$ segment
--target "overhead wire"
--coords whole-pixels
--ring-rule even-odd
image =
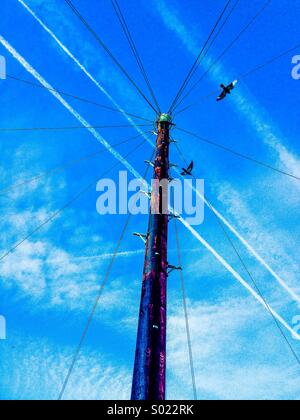
[[[274,0],[268,0],[251,19],[247,24],[230,43],[217,58],[209,67],[198,80],[197,80],[186,94],[180,101],[181,102],[177,102],[176,108],[191,94],[205,77],[205,76],[211,72],[211,71],[226,54],[239,40],[242,36],[253,24],[267,8],[272,2]]]
[[[67,1],[68,0],[66,0],[66,1]]]
[[[157,110],[161,113],[160,107],[149,78],[146,71],[140,55],[138,51],[132,35],[121,9],[117,0],[111,0],[111,2],[117,17],[120,23],[127,40],[134,56],[137,62],[138,66],[145,81],[148,87],[151,96],[156,106]]]
[[[232,0],[228,0],[224,8],[218,18],[216,23],[213,28],[210,34],[195,61],[187,75],[177,94],[170,107],[169,112],[170,113],[172,113],[177,103],[187,86],[194,74],[195,68],[197,68],[198,63],[200,60],[210,40],[213,36],[222,19]]]
[[[59,394],[58,400],[63,400],[69,382],[82,348],[86,339],[89,330],[103,293],[105,287],[108,281],[113,267],[121,246],[124,238],[132,216],[130,211],[127,218],[114,252],[107,269],[106,273],[99,290],[92,308],[79,341],[79,343],[72,358],[72,360],[65,379],[63,383],[62,388]],[[151,165],[147,165],[147,167],[143,179],[145,181],[149,171]],[[151,155],[150,162],[153,159],[155,152],[154,150]]]
[[[99,156],[108,152],[108,148],[104,150],[100,150],[96,152],[86,155],[74,160],[69,161],[62,165],[57,166],[41,173],[31,178],[18,182],[13,183],[9,186],[0,189],[0,193],[6,192],[11,190],[11,189],[35,182],[44,177],[56,172],[62,171],[66,169],[74,166],[81,162],[89,160],[95,157]],[[112,147],[117,147],[132,141],[147,133],[143,133],[123,141],[116,144],[112,145]]]
[[[298,44],[293,47],[288,49],[263,63],[263,64],[258,65],[244,73],[243,73],[236,78],[240,81],[241,81],[258,71],[268,66],[283,57],[300,48],[300,44]],[[217,94],[218,94],[219,90],[214,90],[209,94],[204,96],[198,100],[191,104],[181,109],[174,114],[174,118],[175,117],[181,114],[204,101],[204,100],[208,99]]]
[[[35,228],[29,233],[21,240],[16,243],[0,257],[0,262],[7,258],[11,254],[14,252],[29,239],[38,232],[45,226],[51,222],[59,216],[62,212],[68,208],[82,196],[93,187],[99,178],[97,177],[78,193],[74,196],[63,206],[56,211],[50,216]],[[146,139],[142,139],[144,140],[126,155],[126,158],[136,152],[137,149],[146,143]],[[119,161],[108,170],[104,172],[101,177],[106,175],[118,166],[121,162]]]
[[[214,44],[222,31],[238,6],[241,0],[237,0],[234,4],[227,16],[225,18],[215,36],[210,43],[202,57],[201,62],[198,63],[198,68],[204,60],[205,58],[208,54],[211,48]],[[191,88],[177,103],[173,110],[173,114],[176,110],[181,104],[190,94],[193,89]]]
[[[104,51],[107,53],[112,60],[126,77],[129,81],[148,104],[157,115],[159,111],[153,106],[153,105],[133,79],[128,72],[118,60],[112,53],[96,32],[81,14],[78,10],[70,0],[65,0],[66,3],[74,13],[84,25]]]
[[[295,50],[300,48],[300,44],[297,44],[297,45],[287,50],[272,58],[266,62],[253,68],[250,70],[238,76],[240,81],[246,78],[256,72],[268,66],[281,58],[294,51]]]
[[[265,304],[266,308],[273,320],[280,334],[283,338],[287,345],[292,355],[296,361],[300,367],[300,359],[297,353],[287,336],[279,322],[275,316],[271,308],[266,299],[253,275],[252,275],[245,262],[238,250],[233,241],[227,232],[225,227],[217,217],[216,219],[222,230],[224,234],[231,246],[238,258],[245,271],[248,275],[257,292]],[[215,215],[213,211],[214,216]]]
[[[92,105],[103,109],[122,114],[126,114],[125,115],[136,119],[143,120],[148,122],[152,122],[154,120],[147,119],[125,111],[120,109],[104,105],[89,99],[84,98],[80,96],[76,95],[52,88],[46,87],[40,84],[27,80],[25,80],[10,74],[6,74],[7,79],[20,82],[35,88],[43,89],[48,91],[57,93],[63,96],[69,97],[78,101]]]
[[[192,344],[190,329],[189,315],[188,313],[187,300],[185,284],[183,273],[183,270],[179,270],[181,285],[182,297],[184,313],[186,330],[187,337],[187,341],[189,356],[189,360],[191,375],[193,391],[194,399],[196,401],[198,400],[197,391],[196,378],[194,364]],[[181,252],[178,228],[176,218],[174,218],[174,224],[176,240],[178,259],[178,265],[182,268]]]
[[[218,143],[212,140],[207,139],[189,131],[178,127],[176,127],[176,129],[188,135],[197,139],[206,144],[208,144],[227,152],[235,156],[248,161],[256,164],[257,165],[261,166],[274,171],[280,174],[294,179],[300,181],[300,174],[299,176],[292,174],[261,161],[234,150],[228,147]]]
[[[247,266],[243,258],[234,243],[222,222],[218,218],[213,210],[213,207],[206,195],[206,200],[211,211],[216,218],[217,222],[230,245],[234,252],[238,258],[242,266],[249,277],[255,288],[258,294],[264,303],[265,307],[274,321],[275,325],[283,339],[287,345],[291,354],[300,367],[300,358],[291,343],[284,331],[267,301],[264,295],[250,271]],[[191,176],[195,179],[197,178],[194,175]]]
[[[17,128],[3,128],[5,127],[0,128],[0,132],[27,132],[42,131],[40,132],[47,131],[63,131],[80,130],[101,129],[132,128],[132,124],[125,124],[121,125],[106,125],[84,126],[76,126],[54,127],[31,127],[25,128],[27,127]],[[137,127],[149,127],[153,125],[153,124],[148,123],[150,124],[139,124],[135,126]]]
[[[254,257],[271,275],[282,288],[289,294],[293,301],[300,303],[300,298],[296,292],[277,274],[266,261],[250,244],[236,229],[215,207],[211,206],[210,205],[210,209],[214,212],[216,216],[232,233],[247,249]],[[229,267],[224,259],[215,253],[212,248],[207,245],[206,241],[201,241],[202,244],[209,249],[222,264],[228,269]],[[203,193],[199,191],[196,187],[191,184],[188,184],[204,204],[209,205]],[[236,274],[231,271],[235,278],[243,285],[247,287],[243,282],[243,279],[239,278]],[[176,166],[175,170],[178,175],[182,175],[180,169]],[[189,167],[189,164],[183,155],[182,160],[186,163],[186,167]],[[279,322],[280,322],[286,327],[285,323],[278,317]],[[252,292],[252,290],[248,289],[253,296],[257,299],[257,297]],[[182,157],[182,151],[178,154]],[[177,144],[177,152],[179,146]]]

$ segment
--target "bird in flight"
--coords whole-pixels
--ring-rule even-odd
[[[218,96],[217,101],[221,101],[225,99],[229,93],[230,95],[233,90],[234,90],[236,85],[237,85],[238,81],[236,80],[230,84],[227,86],[226,86],[223,84],[221,84],[221,88],[223,89],[222,93]]]
[[[183,172],[180,174],[183,176],[192,176],[192,172],[194,167],[194,162],[192,161],[190,165],[189,164],[188,168],[185,169],[184,167],[182,170]]]

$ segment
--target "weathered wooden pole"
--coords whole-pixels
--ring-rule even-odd
[[[132,391],[132,400],[165,400],[166,384],[166,339],[167,317],[167,292],[168,260],[167,256],[169,215],[167,211],[168,193],[168,188],[155,188],[151,195],[151,209],[144,267],[142,291],[136,349]],[[169,179],[169,156],[171,116],[162,113],[158,121],[158,132],[156,146],[156,156],[154,164],[154,181],[156,185],[162,182],[166,185]]]

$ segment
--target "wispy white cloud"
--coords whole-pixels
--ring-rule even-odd
[[[289,152],[281,141],[283,137],[265,110],[251,97],[246,97],[244,93],[237,93],[234,97],[234,110],[245,118],[247,123],[253,127],[267,146],[271,147],[273,152],[277,155],[277,161],[281,162],[284,168],[294,174],[300,173],[300,162],[298,157]],[[167,28],[174,32],[187,49],[193,56],[197,56],[200,48],[197,40],[194,35],[181,20],[179,15],[175,10],[171,11],[164,0],[156,0],[154,3],[160,16]],[[258,252],[258,248],[253,247],[248,239],[243,235],[210,203],[202,197],[208,206],[215,214],[246,247],[259,263],[263,265],[275,279],[289,294],[296,302],[300,303],[300,298],[296,292],[287,284],[286,280],[282,278]],[[209,75],[212,80],[217,83],[227,77],[227,72],[223,65],[217,64]],[[210,56],[202,65],[208,69],[214,59]],[[300,182],[295,181],[291,181],[298,187]],[[261,119],[263,114],[265,120]],[[267,257],[271,257],[269,252]],[[219,198],[223,198],[220,194]],[[264,122],[269,120],[269,123]],[[200,195],[198,191],[195,192]]]
[[[107,254],[96,255],[90,256],[86,256],[78,257],[75,259],[80,260],[93,260],[102,261],[111,259],[114,255],[113,253],[105,253]],[[125,258],[134,257],[138,255],[142,255],[145,253],[145,249],[139,249],[141,250],[131,251],[126,251],[120,252],[116,254],[118,258],[122,257]]]
[[[136,177],[141,178],[141,177],[127,161],[117,152],[93,129],[89,128],[90,125],[58,94],[52,91],[51,92],[72,115],[86,127],[87,127],[93,136],[105,146],[117,159],[121,161],[130,172]],[[2,43],[23,66],[44,86],[47,88],[53,89],[37,72],[22,56],[10,45],[2,38]],[[300,299],[289,287],[269,266],[254,250],[241,235],[237,235],[253,254],[258,258],[277,280],[291,295],[295,299],[300,301]],[[19,0],[29,11],[32,15],[56,41],[58,44],[76,62],[89,77],[92,77],[82,66],[76,59],[63,45],[57,38],[40,20],[28,6],[26,6],[23,0]],[[236,234],[238,233],[234,230],[230,224],[225,221],[228,227]],[[220,217],[220,214],[213,208],[216,215]],[[221,218],[224,222],[224,218]]]
[[[277,156],[276,164],[281,164],[282,169],[287,170],[296,175],[300,173],[300,160],[298,156],[288,151],[287,146],[284,145],[285,139],[279,128],[268,113],[246,89],[244,91],[237,92],[232,99],[234,111],[242,116],[247,123],[253,128],[265,145],[270,148],[274,156]],[[159,15],[168,29],[175,33],[179,40],[185,47],[189,53],[195,57],[198,56],[200,48],[199,41],[192,30],[181,20],[179,12],[174,8],[171,10],[164,0],[154,0],[153,3]],[[220,62],[213,69],[208,76],[213,82],[219,84],[221,80],[229,80],[228,71]],[[210,55],[201,65],[207,70],[216,59]],[[299,188],[299,182],[295,181],[290,181],[294,183],[295,187]]]
[[[297,274],[299,270],[296,254],[296,241],[290,238],[288,240],[289,244],[292,245],[291,241],[294,243],[294,252],[290,252],[293,246],[287,251],[285,248],[287,243],[287,233],[276,226],[276,230],[272,224],[269,230],[268,225],[274,216],[276,219],[276,214],[272,214],[261,212],[258,219],[257,214],[254,215],[253,210],[249,205],[240,192],[235,189],[227,183],[221,183],[217,188],[218,199],[222,202],[229,216],[239,228],[247,232],[247,236],[254,245],[258,252],[266,258],[273,265],[277,267],[277,271],[279,275],[286,279],[294,290],[299,292],[299,287],[297,278]]]
[[[234,306],[236,310],[231,317],[226,307],[218,317],[226,320],[214,334],[205,329],[206,336],[200,341],[205,349],[204,355],[206,359],[204,363],[198,367],[198,378],[201,388],[206,393],[221,398],[229,398],[233,395],[235,399],[244,394],[248,399],[251,393],[262,398],[266,395],[276,395],[283,396],[281,385],[271,389],[272,378],[277,379],[278,385],[282,383],[281,369],[271,369],[271,364],[264,365],[252,363],[239,370],[239,366],[230,363],[226,364],[225,357],[217,360],[213,359],[214,351],[219,352],[218,337],[229,329],[232,333],[236,328],[242,335],[241,325],[247,318],[242,316],[244,305],[251,309],[247,315],[258,315],[258,321],[262,313],[247,300],[243,300],[240,306],[231,301],[228,305],[229,308]],[[20,278],[25,273],[38,281],[38,285],[42,288],[45,281],[49,285],[41,266],[45,267],[46,260],[51,263],[50,273],[53,283],[48,290],[50,297],[49,305],[65,306],[66,301],[75,302],[76,308],[70,305],[69,309],[77,309],[83,307],[97,289],[97,279],[87,268],[88,260],[78,260],[53,244],[46,242],[29,242],[25,244],[24,256],[21,252],[15,260],[11,260],[11,266],[6,266],[7,272],[3,279],[12,279],[16,273],[17,282],[25,283],[27,276]],[[109,389],[118,389],[118,397],[125,395],[128,397],[128,391],[130,384],[129,372],[125,369],[124,375],[118,376],[119,368],[112,367],[110,363],[101,365],[104,369],[108,364],[108,369],[124,388],[116,386],[114,381],[109,381],[108,375],[104,376],[107,382],[101,382],[101,386],[106,388],[99,391],[99,355],[95,355],[92,359],[85,361],[80,360],[78,366],[79,374],[75,375],[73,384],[70,391],[70,398],[88,398],[94,395],[96,399],[116,395]],[[211,318],[205,317],[201,311],[192,310],[192,321],[194,328],[204,325],[212,326],[215,321],[214,317],[219,309],[213,306],[207,310]],[[124,290],[119,280],[112,283],[111,294],[106,294],[103,298],[114,307],[114,302],[120,303],[120,296],[130,304],[130,295],[124,299]],[[182,390],[178,383],[187,377],[185,369],[181,369],[177,382],[170,382],[171,395],[183,396],[175,393],[175,388]],[[288,374],[287,382],[292,393],[298,390],[296,382],[293,377],[293,371],[289,369],[284,373]],[[179,324],[175,314],[170,323],[170,332],[176,336],[176,328]],[[179,343],[171,343],[176,351],[182,346],[182,354],[184,354],[184,344],[183,337],[178,336]],[[58,370],[54,362],[54,372],[59,374],[62,370],[62,366],[67,366],[70,361],[63,358]],[[33,297],[36,293],[37,289],[33,283],[29,283],[27,290],[25,284],[21,286],[28,291],[32,287]],[[41,366],[41,361],[32,359],[28,366]],[[211,349],[205,347],[207,335],[211,340]],[[15,266],[19,261],[24,259],[24,265],[18,270]],[[40,354],[47,360],[50,351],[47,349]],[[258,379],[259,385],[255,394],[255,375]],[[56,379],[53,383],[52,379],[46,382],[49,390]],[[84,285],[85,294],[82,293],[82,278],[86,279]],[[84,386],[77,392],[76,387],[79,382]],[[37,375],[41,374],[39,370],[34,367],[32,371]],[[92,392],[90,384],[95,377],[94,389]],[[78,280],[74,273],[85,274]],[[196,354],[201,354],[202,348],[197,346]],[[205,367],[214,365],[212,369],[204,371]],[[133,319],[132,313],[126,313],[129,319]],[[39,383],[35,376],[31,383]],[[175,357],[171,365],[173,371],[175,364]],[[28,353],[36,354],[33,347]],[[245,381],[245,376],[249,376],[249,382]],[[18,215],[19,219],[22,223],[22,215]],[[235,343],[225,343],[229,347]],[[251,384],[251,392],[246,388]],[[230,386],[234,381],[235,387]],[[234,342],[238,342],[239,335]],[[21,393],[21,384],[18,388]],[[55,391],[52,398],[56,397]],[[240,323],[234,322],[240,319]],[[207,379],[201,381],[202,377]]]
[[[63,309],[67,312],[78,311],[82,312],[86,310],[87,302],[90,306],[99,291],[102,278],[97,273],[104,269],[109,255],[99,256],[92,265],[90,258],[78,258],[55,245],[49,240],[28,241],[28,240],[13,253],[3,260],[0,267],[1,283],[2,287],[15,290],[15,300],[23,300],[27,299],[30,306],[36,307],[36,311],[44,311],[50,308],[59,310]],[[126,288],[118,279],[112,278],[110,282],[101,299],[101,314],[112,315],[116,309],[120,310],[127,310],[127,306],[132,302],[132,296],[130,288]],[[133,255],[129,252],[122,255],[128,257]],[[97,263],[97,271],[95,268]]]
[[[268,314],[262,313],[258,305],[249,298],[230,299],[213,303],[188,301],[189,315],[198,391],[200,399],[215,399],[232,400],[253,399],[257,400],[272,399],[298,399],[300,395],[298,376],[298,368]],[[74,353],[73,346],[61,344],[57,345],[45,338],[16,335],[1,347],[1,377],[5,379],[5,395],[10,395],[10,399],[57,399]],[[129,399],[130,394],[132,373],[131,368],[114,361],[101,349],[95,352],[87,344],[83,349],[66,391],[65,398],[73,400]],[[192,399],[192,391],[188,359],[184,320],[180,301],[173,301],[170,313],[168,331],[168,399]],[[136,332],[131,330],[130,335]]]
[[[122,155],[118,152],[92,127],[93,126],[89,123],[65,100],[62,97],[25,59],[8,42],[0,34],[0,42],[7,50],[26,70],[29,73],[58,100],[65,109],[84,127],[90,132],[95,139],[107,149],[109,150],[111,154],[125,166],[129,172],[133,174],[136,178],[141,179],[143,178]]]
[[[1,367],[2,376],[5,380],[5,389],[4,396],[9,395],[9,399],[26,400],[57,400],[74,352],[73,348],[69,346],[61,346],[58,350],[57,346],[45,339],[30,337],[19,336],[14,338],[14,347],[7,346],[2,348],[2,354],[4,362]],[[68,400],[98,400],[129,399],[131,383],[131,373],[126,367],[115,364],[108,360],[106,355],[86,349],[78,360],[64,398]]]
[[[144,133],[133,120],[130,116],[128,116],[124,110],[102,85],[99,81],[95,79],[92,75],[86,68],[75,56],[61,41],[54,33],[37,15],[23,0],[18,0],[19,2],[30,14],[49,35],[56,42],[59,47],[75,64],[92,82],[100,91],[121,113],[125,118],[146,140],[149,144],[153,145],[153,143],[149,137],[149,136],[144,134]]]
[[[299,397],[300,389],[297,379],[298,373],[298,366],[293,358],[269,316],[262,313],[257,305],[248,299],[230,299],[213,303],[188,301],[188,306],[197,385],[200,399],[240,400],[245,399],[294,399]],[[171,386],[169,397],[192,399],[192,389],[188,357],[183,310],[178,302],[172,306],[169,322],[168,351]],[[252,340],[255,334],[257,340]]]
[[[287,171],[296,176],[300,174],[300,158],[294,153],[290,152],[285,144],[287,140],[279,128],[264,108],[260,105],[257,102],[252,96],[248,98],[246,95],[238,92],[233,101],[235,104],[234,109],[241,113],[249,125],[253,127],[260,138],[264,143],[272,151],[274,156],[277,156],[277,164],[281,165],[282,169]],[[290,180],[296,189],[300,188],[298,180]],[[223,74],[224,69],[220,66],[219,73]]]
[[[94,138],[98,141],[118,160],[119,160],[132,175],[139,179],[143,178],[123,156],[118,152],[94,129],[90,128],[91,126],[81,115],[64,100],[60,94],[56,92],[48,82],[30,65],[28,61],[17,52],[13,46],[0,35],[0,42],[7,50],[26,70],[29,73],[37,80],[60,102],[62,106],[90,132]],[[179,220],[187,229],[207,250],[213,254],[216,258],[242,285],[248,289],[253,296],[265,306],[267,306],[257,294],[227,262],[220,255],[214,248],[191,227],[187,221],[180,217]],[[278,320],[281,323],[289,330],[290,329],[286,322],[272,309],[271,309]]]

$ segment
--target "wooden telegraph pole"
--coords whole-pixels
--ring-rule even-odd
[[[167,292],[168,262],[167,253],[169,216],[166,211],[164,203],[168,203],[167,191],[163,188],[159,188],[151,194],[151,211],[149,219],[149,226],[147,238],[139,319],[132,391],[132,400],[165,400],[166,380],[166,338],[167,316]],[[154,164],[154,180],[156,184],[164,180],[169,180],[169,156],[171,117],[167,114],[162,114],[157,122],[158,130],[156,146],[156,156]]]

